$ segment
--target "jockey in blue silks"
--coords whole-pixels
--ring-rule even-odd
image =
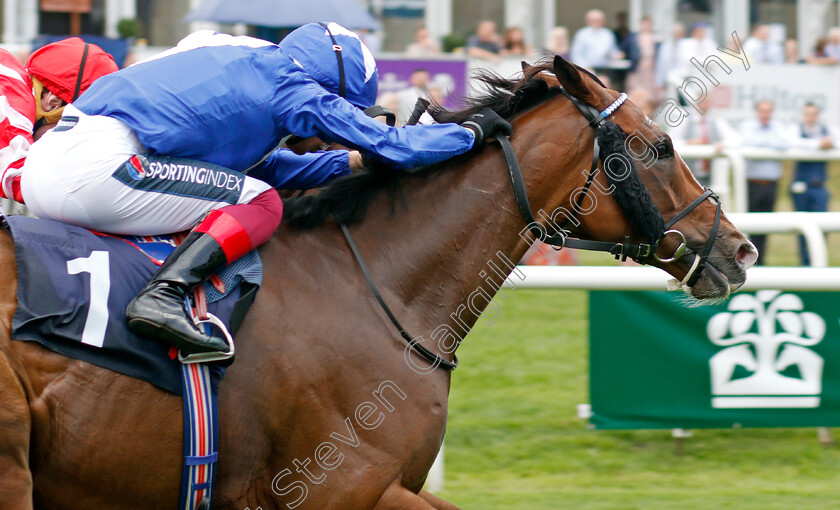
[[[332,23],[306,25],[293,32],[279,45],[248,37],[237,37],[205,31],[192,34],[169,51],[102,78],[65,110],[58,127],[32,146],[22,174],[21,191],[31,210],[38,216],[52,218],[106,232],[135,235],[156,235],[192,229],[185,241],[175,250],[127,309],[128,325],[137,333],[166,341],[186,352],[226,351],[226,342],[197,328],[186,314],[184,296],[210,274],[265,242],[280,223],[283,205],[274,187],[312,188],[349,172],[347,151],[295,155],[277,147],[288,134],[334,141],[358,150],[369,158],[403,170],[436,163],[466,152],[498,131],[510,133],[510,125],[491,111],[481,112],[462,125],[446,124],[392,128],[369,118],[361,110],[374,104],[379,79],[374,58],[354,33]]]

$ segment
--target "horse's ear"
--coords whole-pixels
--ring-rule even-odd
[[[523,73],[525,73],[527,74],[529,70],[533,68],[533,66],[524,61],[525,60],[521,61],[521,66]]]
[[[561,85],[572,95],[577,98],[590,103],[595,99],[594,95],[586,85],[584,81],[582,73],[578,70],[576,66],[569,62],[559,55],[556,54],[553,65],[555,74]]]

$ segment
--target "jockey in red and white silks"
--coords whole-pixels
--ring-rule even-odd
[[[96,45],[85,43],[81,38],[73,37],[49,44],[35,51],[27,60],[25,69],[13,55],[4,50],[0,50],[0,129],[0,198],[10,198],[22,203],[23,199],[20,186],[22,166],[34,137],[54,125],[60,118],[65,104],[71,102],[97,79],[118,69],[112,57]]]
[[[30,76],[26,72],[16,57],[7,51],[0,49],[0,120],[0,172],[2,176],[0,191],[0,198],[10,198],[21,202],[19,179],[20,171],[33,139],[35,116],[35,104]]]

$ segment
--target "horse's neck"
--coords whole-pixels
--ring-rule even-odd
[[[529,246],[519,235],[525,224],[517,208],[506,165],[500,149],[493,147],[462,165],[415,179],[407,179],[402,193],[398,196],[394,214],[390,215],[391,201],[382,193],[373,203],[364,223],[353,229],[353,234],[365,257],[374,279],[410,334],[428,338],[437,327],[448,326],[461,339],[470,329]]]

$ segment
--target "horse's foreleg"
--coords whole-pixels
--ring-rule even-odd
[[[397,483],[391,486],[385,491],[373,510],[458,510],[458,507],[451,504],[424,491],[418,495],[402,486]]]
[[[0,510],[33,510],[33,488],[32,477],[29,467],[29,452],[31,423],[29,409],[24,390],[4,355],[0,350],[0,424]]]

